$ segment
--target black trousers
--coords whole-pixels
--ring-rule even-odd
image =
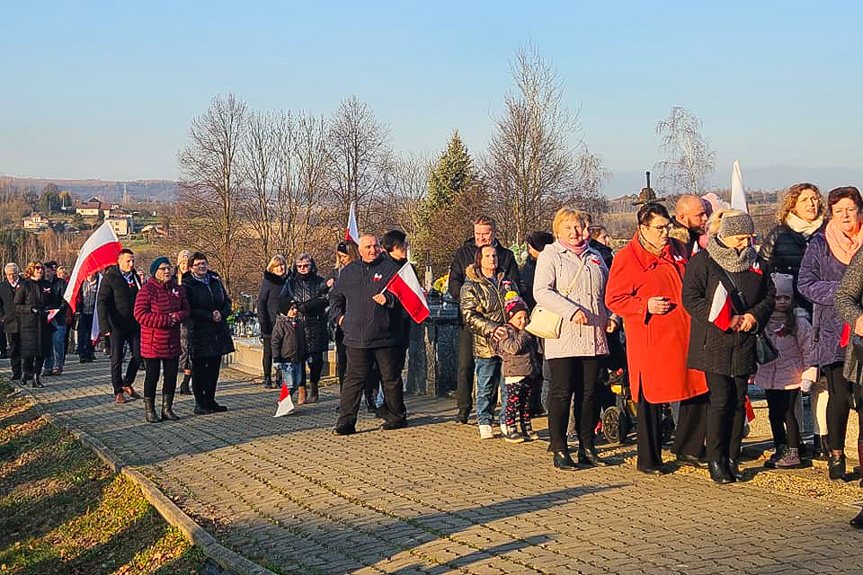
[[[662,466],[662,420],[663,404],[656,404],[650,403],[644,398],[643,389],[640,387],[637,408],[637,465],[644,468],[654,468]]]
[[[843,363],[835,363],[824,368],[827,380],[829,397],[827,406],[828,438],[829,447],[833,451],[843,451],[846,437],[849,413],[852,409],[852,384],[843,377]],[[860,429],[863,430],[863,409],[858,408],[857,413],[858,421],[861,425]],[[858,440],[863,439],[859,436]]]
[[[308,379],[315,385],[319,383],[321,377],[323,366],[323,352],[318,352],[314,353],[310,353],[306,363],[308,364]],[[304,365],[301,374],[301,385],[306,388],[307,379],[305,367]]]
[[[0,323],[0,355],[6,355],[8,352],[7,345],[7,341],[5,327],[3,323]]]
[[[592,448],[594,444],[594,433],[598,415],[594,401],[599,369],[599,357],[567,357],[567,358],[548,359],[552,377],[548,397],[548,424],[551,440],[550,451],[567,451],[567,430],[569,419],[570,404],[574,397],[575,410],[579,413],[579,435],[580,449]]]
[[[157,386],[160,375],[160,367],[164,366],[164,378],[162,390],[163,396],[175,394],[179,365],[179,358],[143,358],[145,370],[144,393],[145,398],[155,398]]]
[[[77,352],[80,358],[85,359],[94,359],[94,346],[92,342],[91,335],[93,320],[93,314],[84,314],[82,313],[78,319],[76,332],[77,336]]]
[[[27,357],[22,358],[23,376],[24,380],[32,380],[34,376],[41,373],[44,362],[44,357],[40,356],[32,357]]]
[[[672,448],[672,452],[677,455],[687,455],[701,459],[705,454],[706,417],[709,398],[709,393],[702,394],[685,400],[680,401],[677,424],[675,430],[674,442]]]
[[[347,348],[341,340],[337,338],[335,343],[336,353],[336,369],[340,392],[343,385],[347,367]]]
[[[114,394],[122,393],[122,388],[133,384],[141,363],[140,346],[140,331],[137,330],[129,332],[112,332],[110,336],[111,352],[111,378]],[[131,355],[124,378],[122,371],[126,343],[129,344]]]
[[[9,356],[11,364],[12,376],[15,379],[20,379],[22,375],[22,364],[20,338],[20,333],[10,333],[6,332],[6,340],[8,345],[7,352]]]
[[[221,356],[214,356],[216,357],[192,358],[192,383],[196,404],[203,407],[211,407],[215,402],[214,398],[222,360]]]
[[[800,390],[779,390],[769,389],[765,391],[768,407],[768,415],[775,445],[786,445],[791,448],[800,448],[800,436],[799,423],[796,418],[795,411],[795,404],[800,395]]]
[[[399,358],[402,349],[398,346],[371,349],[347,347],[348,367],[340,398],[339,417],[336,427],[355,429],[358,411],[363,393],[363,389],[372,368],[372,361],[376,362],[380,369],[384,392],[386,412],[385,418],[392,423],[400,423],[406,419],[406,408],[404,403],[403,390],[399,380],[401,360]]]
[[[706,373],[706,379],[709,391],[709,397],[706,422],[706,438],[707,456],[710,461],[718,461],[722,458],[735,459],[739,458],[744,429],[745,407],[745,398],[748,388],[748,376],[734,377],[711,373]]]
[[[272,367],[273,361],[271,343],[271,336],[262,336],[263,355],[262,364],[263,373],[265,380],[271,380],[273,371]]]
[[[466,325],[460,325],[458,347],[457,401],[458,410],[460,414],[469,414],[473,406],[473,396],[475,365],[473,350],[473,334]]]

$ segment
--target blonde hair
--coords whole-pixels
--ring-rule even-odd
[[[26,266],[23,274],[26,279],[31,279],[35,270],[36,266],[43,266],[42,262],[37,260],[38,261],[30,261]]]
[[[590,220],[590,216],[587,212],[566,206],[564,206],[557,210],[553,219],[552,228],[555,236],[559,236],[559,228],[563,221],[571,219],[577,220],[582,227],[589,224]]]
[[[273,256],[266,267],[266,271],[271,272],[275,266],[280,264],[284,266],[287,271],[287,263],[285,257],[279,254]]]
[[[743,215],[744,212],[732,209],[721,209],[714,212],[710,217],[707,223],[707,230],[709,235],[718,235],[721,226],[721,222],[724,217],[729,216]]]
[[[824,217],[827,213],[824,200],[819,189],[815,184],[809,183],[799,183],[791,186],[783,197],[782,202],[777,214],[777,222],[780,224],[785,224],[788,216],[793,210],[802,192],[806,190],[811,190],[815,192],[818,203],[818,215]]]

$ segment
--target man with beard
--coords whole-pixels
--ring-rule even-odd
[[[686,248],[687,257],[690,257],[702,249],[699,243],[699,239],[705,232],[705,227],[708,217],[703,200],[695,195],[685,194],[679,197],[675,205],[675,216],[671,223],[674,227],[670,235],[683,243]]]

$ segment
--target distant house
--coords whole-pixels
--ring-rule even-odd
[[[103,216],[103,211],[108,211],[108,215],[110,214],[109,205],[102,203],[97,197],[93,197],[79,204],[76,209],[76,213],[84,217],[94,217],[98,218]]]
[[[106,217],[104,221],[108,223],[118,237],[130,236],[134,231],[133,220],[131,216],[126,215]]]
[[[151,242],[159,238],[165,237],[169,234],[158,225],[151,224],[141,228],[140,232],[146,236]]]
[[[25,230],[38,231],[42,231],[50,227],[50,220],[38,213],[35,213],[30,216],[23,218],[23,226]]]

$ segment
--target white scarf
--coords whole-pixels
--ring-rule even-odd
[[[786,218],[786,225],[794,231],[801,234],[807,239],[821,228],[823,221],[823,215],[810,222],[803,219],[798,216],[793,212],[790,212]]]

